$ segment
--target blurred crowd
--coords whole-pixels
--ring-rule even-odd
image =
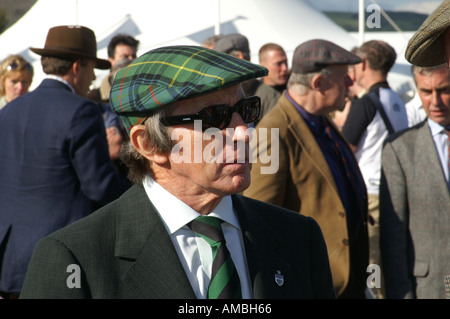
[[[446,60],[412,54],[409,59],[416,88],[415,98],[405,103],[389,84],[387,78],[397,58],[395,50],[383,40],[370,40],[349,51],[330,41],[314,39],[297,45],[290,68],[285,50],[277,43],[268,42],[259,49],[257,62],[268,70],[268,75],[241,82],[246,97],[257,96],[261,99],[260,116],[249,125],[260,139],[252,147],[253,154],[261,156],[261,150],[278,155],[278,171],[274,174],[263,174],[261,168],[270,165],[260,160],[253,164],[250,186],[241,192],[244,196],[279,206],[312,218],[318,222],[325,239],[336,298],[380,299],[401,298],[446,298],[449,290],[450,262],[450,71]],[[116,34],[109,43],[107,59],[98,59],[95,52],[52,52],[52,41],[58,41],[58,28],[49,31],[44,49],[31,48],[40,55],[43,69],[47,76],[35,90],[29,91],[35,72],[31,64],[19,55],[10,55],[0,63],[0,251],[0,293],[3,298],[17,298],[20,294],[27,267],[36,243],[42,238],[86,216],[117,199],[134,184],[121,154],[130,138],[128,129],[111,105],[110,92],[117,73],[133,64],[137,57],[139,41],[129,34]],[[236,33],[212,36],[199,45],[250,62],[250,37]],[[99,87],[92,87],[95,68],[109,70]],[[448,1],[443,1],[442,8],[434,13],[449,17]],[[94,34],[80,27],[81,36],[96,42]],[[410,41],[409,48],[423,48],[414,41],[428,41],[416,36]],[[450,22],[444,22],[431,31],[443,33]],[[428,19],[421,28],[429,26]]]

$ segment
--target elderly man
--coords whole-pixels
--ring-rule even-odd
[[[382,176],[380,188],[380,246],[384,272],[387,298],[419,298],[426,299],[447,297],[445,277],[450,277],[450,235],[449,231],[450,219],[449,215],[450,209],[449,147],[450,133],[450,70],[445,63],[435,67],[414,67],[414,74],[417,80],[417,90],[428,119],[387,139],[383,149],[382,160]]]
[[[330,119],[327,114],[341,107],[345,102],[349,87],[352,83],[347,72],[348,66],[362,62],[359,57],[331,42],[319,39],[315,39],[300,44],[294,52],[292,70],[286,91],[277,104],[257,125],[258,136],[267,130],[268,138],[258,140],[258,154],[260,160],[255,163],[252,170],[252,183],[243,195],[275,204],[314,218],[321,227],[327,244],[332,274],[337,295],[341,298],[365,298],[368,260],[367,209],[367,199],[366,188],[353,153]],[[276,172],[269,174],[262,173],[266,165],[264,159],[266,153],[279,153],[279,166]],[[279,135],[279,140],[272,136],[272,132]]]
[[[130,135],[123,159],[129,165],[131,178],[136,184],[119,199],[85,219],[44,239],[38,244],[31,262],[21,297],[26,298],[310,298],[334,298],[334,293],[325,244],[318,224],[312,219],[284,209],[237,195],[250,185],[249,138],[248,125],[258,117],[260,106],[259,97],[245,97],[241,85],[242,81],[266,75],[268,70],[258,65],[203,47],[176,46],[153,49],[117,74],[111,93],[113,108],[121,118]],[[246,151],[247,155],[240,158],[241,151]]]

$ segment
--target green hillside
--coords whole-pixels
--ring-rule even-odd
[[[426,19],[428,15],[409,12],[389,12],[388,10],[387,14],[395,23],[402,31],[416,31]],[[337,24],[347,31],[352,32],[358,32],[358,13],[336,12],[326,11],[328,12],[322,12],[326,15]],[[388,22],[382,14],[379,15],[381,16],[380,23],[380,28],[368,28],[365,22],[365,31],[369,32],[374,31],[396,31],[394,27]],[[366,20],[370,15],[370,13],[366,13]]]

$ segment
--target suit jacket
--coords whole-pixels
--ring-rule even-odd
[[[425,121],[388,139],[383,149],[382,158],[382,175],[380,187],[380,247],[384,273],[387,298],[446,298],[444,282],[444,275],[450,275],[450,193],[441,166],[428,123]]]
[[[362,260],[361,269],[350,269],[350,249],[346,218],[346,212],[340,197],[333,175],[321,150],[309,128],[303,118],[283,93],[278,103],[259,123],[255,134],[258,138],[259,148],[259,154],[265,147],[265,133],[261,134],[261,128],[267,128],[267,149],[272,151],[276,150],[276,145],[272,145],[272,128],[279,128],[279,139],[273,140],[279,144],[279,161],[278,170],[273,174],[262,174],[261,168],[266,165],[259,160],[253,164],[251,175],[252,182],[249,188],[243,192],[245,196],[272,203],[314,218],[319,224],[323,232],[328,249],[331,269],[336,292],[338,296],[344,291],[349,282],[350,274],[359,281],[360,290],[364,291],[366,274],[366,270],[368,263],[368,241],[366,233],[362,237],[363,239],[358,248],[354,248],[354,254]],[[255,146],[253,157],[255,158]],[[367,202],[367,198],[363,199]]]
[[[71,92],[68,86],[58,80],[46,79],[35,90],[9,103],[0,113],[0,193],[0,291],[19,293],[31,255],[38,240],[52,232],[73,222],[93,212],[97,206],[108,203],[124,192],[129,186],[125,180],[116,175],[110,159],[104,124],[99,108],[92,102]]]
[[[196,298],[170,237],[160,218],[141,185],[135,185],[120,198],[91,215],[41,240],[37,246],[29,267],[22,292],[21,298],[158,298],[173,299]],[[334,293],[325,244],[319,227],[314,220],[274,206],[233,194],[232,201],[240,223],[244,240],[244,245],[253,291],[255,298],[334,298]],[[73,270],[67,271],[68,265],[76,265],[80,266],[81,280],[80,288],[68,288],[67,281]],[[278,285],[274,280],[278,270],[284,277],[284,284]]]

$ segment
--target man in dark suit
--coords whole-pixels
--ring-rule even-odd
[[[122,159],[130,168],[130,178],[136,184],[117,200],[89,216],[43,239],[37,246],[28,270],[21,298],[299,298],[335,298],[325,243],[318,224],[312,219],[284,209],[237,195],[250,185],[249,126],[259,116],[260,102],[259,97],[245,97],[241,82],[268,74],[264,67],[207,48],[191,46],[160,47],[148,52],[117,74],[111,93],[111,103],[127,129],[131,140],[125,145]]]
[[[41,55],[43,70],[48,76],[34,91],[13,101],[3,109],[0,115],[0,208],[0,291],[3,298],[14,298],[20,293],[26,270],[34,248],[39,239],[93,212],[99,205],[103,205],[118,197],[130,186],[127,180],[116,175],[110,159],[104,124],[99,108],[92,102],[79,95],[85,95],[94,77],[94,68],[109,69],[109,62],[96,58],[96,39],[92,30],[84,27],[59,26],[49,29],[44,49],[31,48],[33,52]]]

